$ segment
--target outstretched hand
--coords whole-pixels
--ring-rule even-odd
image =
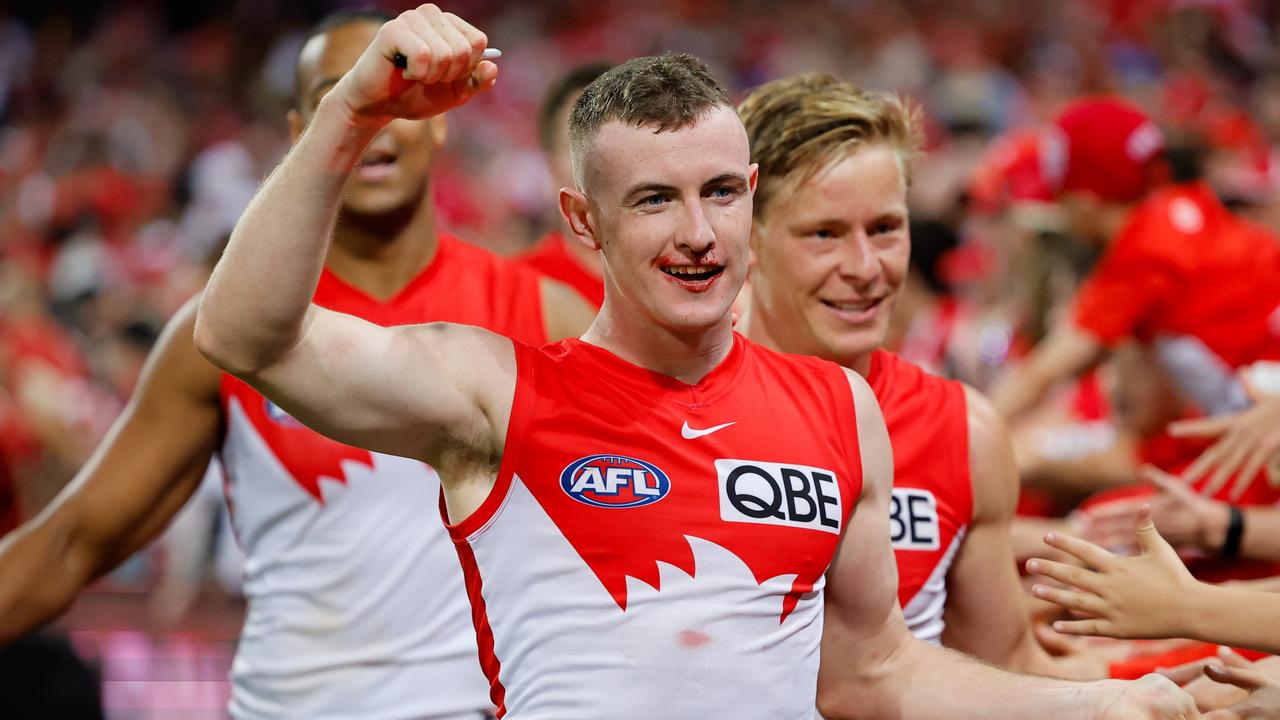
[[[1208,474],[1209,480],[1200,492],[1207,496],[1214,496],[1234,475],[1236,479],[1229,496],[1231,501],[1237,501],[1264,467],[1272,484],[1280,483],[1280,396],[1264,396],[1251,407],[1241,412],[1193,420],[1178,421],[1169,425],[1169,432],[1173,437],[1216,439],[1213,445],[1196,459],[1182,474],[1184,482],[1193,483]]]
[[[486,35],[452,13],[443,12],[433,4],[424,4],[384,24],[352,69],[344,75],[331,92],[352,116],[378,122],[385,122],[395,118],[422,119],[443,113],[464,103],[472,97],[493,87],[497,77],[497,65],[481,57],[489,42]],[[405,66],[402,70],[393,64],[397,54],[405,57]]]
[[[1027,561],[1027,571],[1062,582],[1069,589],[1061,589],[1038,583],[1033,588],[1033,594],[1084,617],[1054,622],[1053,627],[1058,632],[1077,635],[1097,635],[1119,638],[1161,638],[1182,636],[1186,610],[1180,600],[1198,585],[1174,550],[1157,532],[1147,507],[1139,515],[1137,538],[1141,555],[1122,558],[1086,541],[1053,533],[1046,535],[1044,542],[1080,560],[1084,568],[1037,558]]]
[[[1156,487],[1158,493],[1148,498],[1109,502],[1079,513],[1080,536],[1092,543],[1111,549],[1132,548],[1135,542],[1134,529],[1144,502],[1150,505],[1152,518],[1160,526],[1160,535],[1176,548],[1194,548],[1211,552],[1219,549],[1224,542],[1230,516],[1228,505],[1200,495],[1181,479],[1145,464],[1140,470],[1142,477]]]

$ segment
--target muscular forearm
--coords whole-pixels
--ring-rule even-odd
[[[69,606],[92,573],[84,557],[66,551],[75,544],[70,523],[61,522],[55,515],[41,518],[32,524],[19,529],[0,541],[0,645],[19,637],[57,616]]]
[[[1007,673],[957,653],[913,641],[902,647],[885,661],[844,688],[844,692],[819,698],[820,711],[827,720],[842,718],[889,718],[907,720],[1023,720],[1027,718],[1053,718],[1063,720],[1094,718],[1095,703],[1088,695],[1098,686]]]
[[[273,361],[297,342],[303,332],[307,310],[324,263],[346,181],[361,154],[379,130],[378,124],[356,121],[338,101],[327,97],[320,104],[304,135],[255,196],[238,223],[203,296],[195,328],[197,344],[208,357],[226,369],[251,371]]]

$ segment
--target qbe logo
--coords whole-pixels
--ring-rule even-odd
[[[732,459],[716,459],[715,464],[719,485],[721,519],[727,521],[779,525],[805,528],[840,534],[843,516],[840,493],[835,473],[829,470],[807,466]]]
[[[939,546],[939,538],[940,532],[936,498],[931,492],[912,488],[900,488],[894,487],[892,491],[890,506],[890,525],[891,543],[895,549],[914,550],[937,550]]]
[[[565,493],[577,501],[598,507],[613,508],[630,508],[652,504],[664,498],[670,490],[670,480],[663,471],[651,463],[630,457],[600,454],[582,458],[568,465],[561,473],[560,484]]]

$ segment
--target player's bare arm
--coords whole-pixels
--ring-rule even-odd
[[[1087,684],[1014,675],[989,667],[960,654],[927,645],[911,636],[895,600],[897,577],[889,544],[888,503],[892,481],[892,460],[888,434],[871,390],[860,377],[850,371],[863,469],[863,492],[847,524],[839,549],[827,574],[826,609],[818,694],[819,709],[827,719],[862,717],[952,720],[1006,718],[1033,718],[1118,720],[1132,718],[1198,718],[1192,700],[1166,678],[1152,675],[1137,682],[1101,681]]]
[[[221,435],[221,413],[218,396],[220,372],[199,354],[191,340],[195,306],[194,300],[171,320],[151,354],[131,400],[93,456],[63,492],[37,517],[0,542],[0,644],[31,630],[62,612],[86,584],[102,575],[157,535],[196,489]]]
[[[257,194],[234,231],[203,299],[195,329],[196,344],[214,363],[250,382],[303,422],[341,442],[428,461],[450,478],[454,469],[492,462],[500,453],[514,385],[514,363],[510,342],[485,331],[463,326],[433,325],[388,329],[310,304],[338,213],[345,182],[363,151],[393,118],[419,119],[441,114],[494,85],[498,69],[480,58],[488,39],[462,19],[425,4],[385,24],[352,69],[321,100],[304,134]],[[403,72],[392,64],[397,53],[408,59]]]
[[[989,402],[978,391],[965,386],[968,431],[970,476],[973,484],[974,508],[969,530],[948,576],[948,592],[943,639],[944,645],[1008,669],[1036,674],[1097,678],[1106,675],[1102,662],[1091,672],[1082,672],[1086,668],[1061,666],[1040,646],[1031,630],[1027,605],[1019,580],[1010,531],[1019,493],[1019,480],[1006,426]]]

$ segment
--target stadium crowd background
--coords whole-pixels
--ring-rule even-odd
[[[924,110],[929,144],[912,177],[913,277],[900,299],[893,343],[909,359],[982,388],[1040,337],[1071,294],[1094,254],[1064,240],[1063,219],[1014,173],[999,173],[995,139],[1048,122],[1069,98],[1114,91],[1138,103],[1165,129],[1182,173],[1202,173],[1228,203],[1280,230],[1274,145],[1280,138],[1280,3],[1242,0],[1085,0],[1069,3],[1017,0],[836,0],[793,2],[702,0],[510,2],[465,0],[445,5],[480,26],[504,52],[498,89],[450,115],[451,132],[432,184],[443,227],[467,240],[512,255],[555,225],[554,190],[540,149],[536,121],[543,91],[575,64],[681,49],[706,59],[735,95],[774,77],[819,69],[908,97]],[[38,511],[85,461],[127,399],[147,351],[166,318],[200,287],[241,210],[288,145],[284,119],[294,91],[293,65],[305,27],[338,4],[258,1],[231,3],[0,3],[0,534]],[[170,717],[165,708],[198,706],[221,718],[226,675],[237,626],[234,554],[220,584],[201,584],[211,536],[220,535],[205,512],[104,581],[64,620],[78,649],[100,663],[111,718]],[[1014,433],[1029,514],[1064,515],[1087,493],[1132,479],[1132,456],[1159,459],[1164,425],[1183,411],[1140,353],[1121,353],[1097,374],[1064,391]]]

